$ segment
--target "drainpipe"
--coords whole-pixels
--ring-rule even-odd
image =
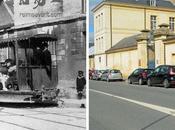
[[[110,49],[112,46],[112,6],[111,8],[112,5],[110,3]],[[108,66],[108,62],[107,64],[108,60],[107,55],[106,53],[106,66]]]
[[[144,28],[146,31],[146,9],[144,7]]]

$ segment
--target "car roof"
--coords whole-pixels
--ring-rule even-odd
[[[175,65],[162,65],[158,66],[159,67],[165,67],[163,66],[168,67],[175,67]],[[157,68],[157,67],[156,67],[156,68]]]
[[[139,68],[137,69],[144,70],[152,70],[154,69],[146,68]]]

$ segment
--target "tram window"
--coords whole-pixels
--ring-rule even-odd
[[[49,50],[51,53],[52,61],[52,65],[53,67],[57,65],[56,58],[56,42],[49,42]]]
[[[25,49],[23,48],[19,48],[18,51],[18,57],[19,65],[23,65],[27,64],[25,52]]]

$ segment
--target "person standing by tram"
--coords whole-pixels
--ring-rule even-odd
[[[43,45],[43,54],[42,52],[43,58],[43,65],[45,66],[46,72],[50,79],[51,81],[51,64],[52,62],[51,58],[51,54],[49,50],[48,49],[48,44],[46,41]]]

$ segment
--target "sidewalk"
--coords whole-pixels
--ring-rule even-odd
[[[77,98],[77,92],[75,86],[74,88],[75,84],[72,84],[75,82],[69,83],[65,82],[61,82],[58,87],[60,89],[60,93],[59,94],[60,100],[64,101],[63,107],[68,108],[80,108],[81,104],[85,104],[86,107],[86,98],[84,98],[80,100]]]
[[[82,103],[85,104],[86,107],[86,99],[78,100],[80,99],[60,99],[64,101],[64,107],[67,108],[80,108],[80,107]],[[82,107],[82,109],[83,109],[83,108]]]

